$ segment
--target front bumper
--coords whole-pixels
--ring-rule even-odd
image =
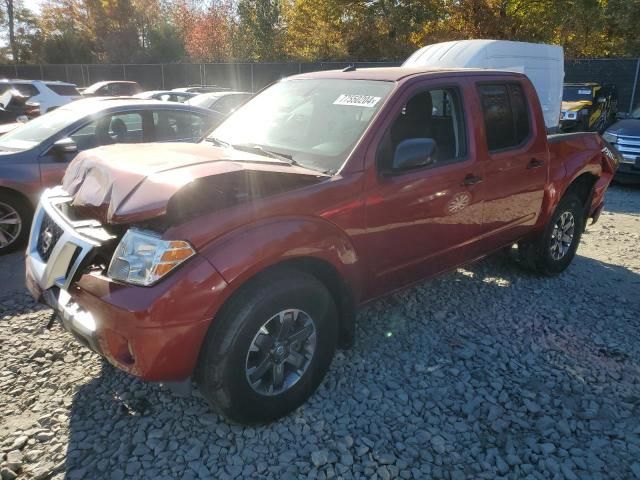
[[[114,282],[97,271],[88,270],[92,255],[100,245],[97,233],[84,230],[86,223],[71,221],[55,206],[69,199],[60,189],[46,190],[43,195],[34,218],[26,259],[26,284],[33,296],[54,309],[65,328],[71,332],[84,344],[103,356],[115,366],[145,380],[166,382],[183,380],[191,376],[196,364],[201,344],[214,315],[225,298],[227,284],[206,259],[197,254],[153,287],[140,287]],[[42,240],[45,213],[62,231],[56,242],[43,257]],[[94,223],[91,228],[103,228]]]
[[[631,183],[640,183],[640,160],[637,160],[633,163],[626,161],[621,162],[616,172],[615,177],[616,180],[619,181]]]

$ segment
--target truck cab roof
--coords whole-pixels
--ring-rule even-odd
[[[333,70],[312,72],[296,75],[288,78],[296,79],[323,78],[360,80],[389,81],[399,82],[408,78],[423,75],[431,75],[435,76],[456,74],[459,75],[471,75],[475,76],[482,75],[498,75],[515,76],[519,78],[526,78],[520,73],[501,70],[478,68],[429,67],[421,66],[412,66],[410,67],[391,67],[369,68],[358,69],[346,71],[340,70]]]

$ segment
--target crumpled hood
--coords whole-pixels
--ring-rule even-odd
[[[578,101],[562,101],[561,106],[561,111],[578,111],[584,108],[590,107],[592,104],[592,102],[587,100],[582,100]]]
[[[102,147],[80,153],[69,165],[62,181],[63,188],[71,195],[73,207],[85,207],[96,212],[100,221],[108,223],[127,223],[146,220],[165,214],[170,200],[180,190],[200,179],[242,172],[257,174],[277,174],[288,175],[295,174],[307,177],[322,177],[317,172],[285,163],[276,159],[230,149],[216,147],[210,144],[166,143],[149,144],[121,144]]]

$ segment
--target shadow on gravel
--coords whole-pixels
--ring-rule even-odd
[[[640,184],[623,184],[615,183],[610,186],[605,198],[605,205],[604,210],[613,213],[619,213],[635,215],[640,215]]]
[[[190,398],[177,398],[158,386],[142,383],[104,363],[100,376],[79,387],[73,398],[65,478],[237,478],[255,475],[274,478],[325,477],[356,471],[356,476],[389,478],[405,470],[414,478],[486,478],[508,474],[520,478],[532,472],[569,478],[586,471],[616,478],[630,478],[632,459],[640,450],[636,442],[640,428],[640,343],[627,341],[629,334],[637,338],[640,276],[624,268],[579,256],[569,270],[557,278],[541,278],[524,273],[505,258],[494,257],[366,306],[359,314],[355,349],[338,353],[324,384],[305,406],[280,422],[257,428],[234,426],[213,414],[197,392]]]

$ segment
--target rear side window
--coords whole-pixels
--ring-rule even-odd
[[[498,84],[494,85],[483,85],[478,87],[483,112],[488,149],[494,151],[517,147],[528,137],[530,129],[527,104],[522,88],[519,84]]]
[[[155,140],[163,142],[195,142],[200,140],[207,131],[209,126],[207,119],[195,114],[189,112],[181,111],[162,110],[153,112],[153,116],[155,131]]]
[[[34,85],[25,83],[12,83],[12,88],[18,91],[22,96],[29,97],[37,95],[41,92],[37,89]]]
[[[57,94],[63,96],[79,96],[80,94],[74,86],[70,85],[47,84],[47,87]]]

